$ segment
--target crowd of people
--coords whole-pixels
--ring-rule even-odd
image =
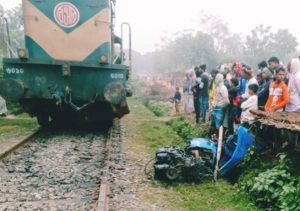
[[[217,131],[222,125],[230,134],[234,133],[240,124],[247,127],[253,123],[254,117],[250,110],[263,110],[267,112],[280,112],[284,111],[291,112],[300,112],[300,58],[292,58],[289,63],[285,66],[281,63],[277,57],[272,57],[267,61],[263,61],[258,64],[258,70],[254,72],[250,66],[242,63],[225,64],[219,66],[208,73],[205,64],[200,65],[195,67],[193,71],[186,73],[183,89],[185,104],[184,108],[187,113],[194,111],[195,115],[195,125],[206,123],[209,119],[212,125]]]

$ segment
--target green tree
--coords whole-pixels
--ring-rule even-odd
[[[219,53],[219,62],[222,63],[226,63],[236,61],[240,61],[244,59],[243,57],[244,55],[244,43],[241,36],[238,34],[231,34],[230,36],[223,40],[223,48],[221,52],[217,52]]]
[[[6,11],[6,15],[9,22],[10,34],[12,43],[12,47],[15,51],[18,48],[24,48],[24,27],[23,20],[22,9],[21,5],[18,6],[10,10]]]
[[[244,60],[248,62],[251,66],[255,66],[258,62],[260,60],[266,60],[269,56],[270,58],[270,46],[272,46],[272,42],[270,38],[272,34],[271,31],[271,26],[266,26],[260,25],[251,30],[251,34],[246,37],[245,47],[245,51]]]
[[[270,56],[275,56],[279,57],[282,61],[286,62],[287,59],[292,55],[296,53],[296,48],[298,43],[295,37],[286,29],[280,29],[275,33],[272,32],[272,27],[268,26],[259,25],[252,30],[250,35],[246,39],[244,60],[248,62],[250,65],[254,66],[262,60],[267,60]]]
[[[5,14],[4,9],[2,5],[0,5],[0,57],[2,58],[6,55],[7,55],[6,49],[5,38],[5,33],[4,12]],[[2,65],[2,60],[1,63]]]
[[[5,11],[2,5],[0,5],[0,52],[1,62],[3,57],[7,57],[9,56],[8,49],[8,40],[6,26],[4,19],[5,18],[7,19],[9,28],[11,44],[11,48],[14,52],[18,48],[23,48],[24,46],[24,29],[22,15],[22,9],[21,5],[18,6],[10,10]]]
[[[200,32],[199,32],[194,35],[191,33],[180,33],[180,35],[172,41],[168,40],[167,44],[162,47],[160,47],[161,49],[153,53],[147,55],[152,60],[154,72],[174,72],[183,71],[190,68],[194,65],[198,65],[202,63],[206,63],[210,66],[216,66],[217,62],[218,55],[214,48],[214,41],[210,35]]]
[[[274,32],[270,26],[260,25],[251,30],[249,35],[244,38],[239,34],[231,33],[226,23],[219,17],[206,14],[203,14],[198,18],[199,24],[199,30],[191,30],[189,29],[180,31],[174,34],[173,37],[167,36],[162,37],[161,43],[154,52],[148,53],[139,58],[144,61],[140,63],[142,69],[150,73],[162,73],[183,71],[201,63],[206,63],[209,69],[213,68],[218,64],[241,61],[255,68],[260,61],[266,60],[272,56],[278,56],[285,64],[289,58],[296,55],[296,49],[298,45],[297,39],[286,29],[280,29]]]
[[[228,25],[218,16],[211,15],[203,13],[203,14],[200,15],[200,30],[204,33],[208,34],[213,38],[215,50],[219,52],[223,52],[224,50],[225,45],[224,42],[225,40],[231,37],[231,35],[228,28]]]
[[[296,37],[291,34],[287,29],[279,29],[277,32],[277,33],[271,35],[272,43],[271,49],[270,50],[273,54],[278,56],[283,62],[287,62],[288,58],[289,59],[296,54],[298,43]]]

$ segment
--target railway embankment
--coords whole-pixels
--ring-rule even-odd
[[[114,156],[110,160],[108,180],[111,184],[109,195],[109,206],[111,210],[262,210],[258,206],[263,207],[276,205],[276,207],[285,206],[285,204],[293,206],[293,202],[297,202],[297,173],[293,172],[294,159],[290,161],[288,157],[280,156],[268,163],[263,161],[259,157],[251,155],[247,157],[240,167],[245,170],[234,186],[228,179],[221,179],[217,182],[207,181],[201,183],[163,182],[154,180],[151,173],[151,163],[146,166],[153,157],[156,150],[161,147],[171,145],[186,146],[186,141],[191,135],[205,135],[210,130],[206,127],[201,127],[195,130],[189,116],[175,117],[171,111],[159,117],[152,111],[136,98],[132,98],[129,102],[131,113],[121,120],[120,133],[122,138],[116,141]],[[0,131],[2,143],[0,148],[3,149],[6,144],[20,139],[36,128],[35,120],[23,116],[12,118],[0,119],[1,127]],[[10,194],[18,194],[19,190],[14,192],[5,192],[9,199],[2,199],[6,201],[15,198]],[[36,196],[32,195],[30,199],[34,200],[42,191],[36,190]],[[10,168],[14,175],[18,168]],[[47,196],[48,192],[45,190],[41,197]],[[273,203],[266,203],[272,197]],[[262,195],[266,198],[256,198]],[[92,152],[94,148],[87,148]],[[272,183],[272,178],[277,183]],[[78,187],[74,182],[74,188]],[[23,191],[27,191],[26,186]],[[32,205],[28,203],[28,208]],[[147,171],[145,175],[145,166]]]
[[[115,186],[111,194],[111,207],[115,210],[260,210],[248,199],[245,194],[238,192],[237,187],[233,186],[227,181],[220,179],[217,183],[210,181],[203,183],[169,183],[154,181],[150,174],[146,175],[144,171],[146,165],[150,159],[152,159],[157,148],[168,145],[179,145],[184,146],[185,142],[171,127],[166,124],[166,120],[174,118],[173,116],[167,116],[157,117],[139,101],[133,98],[129,102],[131,113],[121,120],[124,126],[123,161],[114,169]]]

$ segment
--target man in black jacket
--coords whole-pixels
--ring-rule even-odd
[[[257,95],[258,95],[258,105],[259,109],[264,108],[269,96],[269,88],[270,84],[273,80],[273,74],[271,70],[267,67],[265,67],[262,71],[262,76],[264,80],[264,84],[263,82],[262,87],[260,90]]]
[[[199,85],[200,89],[199,94],[200,112],[201,123],[205,123],[206,119],[206,113],[208,108],[209,102],[209,76],[207,72],[206,71],[206,66],[207,65],[203,64],[199,66],[202,74],[201,75],[201,81]]]
[[[194,109],[195,113],[195,124],[197,125],[199,122],[200,113],[199,98],[200,87],[199,86],[201,78],[201,73],[198,67],[195,67],[194,69],[196,77],[193,81],[191,90],[193,94]]]

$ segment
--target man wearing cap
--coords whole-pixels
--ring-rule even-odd
[[[243,65],[242,71],[242,75],[246,80],[247,81],[246,84],[246,89],[244,94],[242,94],[242,98],[244,99],[248,99],[250,96],[248,88],[249,85],[254,84],[258,85],[258,83],[255,77],[253,77],[253,75],[252,71],[250,67],[246,65]]]
[[[259,108],[262,107],[264,107],[268,99],[269,95],[269,88],[270,84],[273,80],[273,74],[269,68],[268,67],[264,67],[262,71],[262,76],[264,80],[264,82],[261,89],[258,93],[258,104]]]

